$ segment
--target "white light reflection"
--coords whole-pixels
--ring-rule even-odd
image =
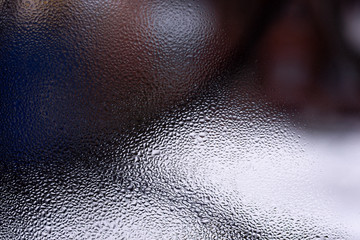
[[[319,161],[319,165],[321,172],[321,184],[323,188],[328,190],[328,197],[334,199],[334,205],[336,213],[340,218],[344,225],[348,227],[354,239],[360,239],[360,147],[360,126],[357,124],[352,124],[351,127],[347,126],[347,130],[335,133],[330,131],[322,133],[312,134],[308,136],[307,141],[316,148],[320,156],[315,161]],[[338,125],[342,126],[344,123],[339,122]]]
[[[355,128],[353,132],[335,141],[332,130],[327,134],[316,132],[311,134],[311,128],[305,129],[292,125],[290,120],[284,121],[278,120],[284,117],[283,113],[270,111],[266,117],[254,115],[255,110],[240,111],[241,106],[231,106],[231,111],[223,106],[219,112],[205,116],[196,116],[200,113],[194,114],[192,123],[186,124],[181,128],[176,129],[177,135],[185,139],[170,139],[163,148],[163,155],[167,156],[164,172],[173,173],[175,168],[180,178],[185,178],[192,189],[199,189],[219,200],[213,204],[224,205],[218,208],[236,209],[231,211],[246,211],[252,219],[258,218],[263,226],[260,228],[281,231],[296,232],[298,222],[304,225],[303,231],[316,228],[318,232],[334,232],[330,239],[336,238],[336,232],[348,233],[349,239],[360,239],[360,205],[360,147],[360,128]],[[208,118],[212,121],[198,121],[202,124],[195,123],[200,118]],[[206,136],[206,141],[197,140],[201,134]],[[259,106],[263,110],[268,111],[265,107]],[[231,112],[236,116],[231,117]],[[171,142],[175,140],[176,144]]]

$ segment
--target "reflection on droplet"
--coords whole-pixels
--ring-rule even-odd
[[[160,150],[155,149],[153,150],[152,150],[151,154],[152,156],[159,155],[160,154]]]

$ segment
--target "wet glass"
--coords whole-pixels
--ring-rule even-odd
[[[14,1],[0,0],[0,239],[360,239],[360,87],[358,12],[360,5],[355,1],[280,1],[276,4],[263,1],[221,0],[121,0],[117,1],[89,0],[18,0]]]

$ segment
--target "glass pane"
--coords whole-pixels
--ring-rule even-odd
[[[359,34],[358,30],[360,6],[356,1],[280,1],[275,4],[264,1],[176,0],[172,1],[126,0],[113,1],[91,0],[18,0],[14,1],[0,0],[0,117],[1,121],[0,156],[0,239],[350,239],[360,239],[360,153]]]

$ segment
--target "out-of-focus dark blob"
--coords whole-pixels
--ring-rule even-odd
[[[225,67],[231,62],[232,56],[241,51],[245,46],[247,37],[251,33],[258,9],[263,5],[263,1],[202,1],[153,1],[143,0],[99,1],[95,0],[65,1],[18,0],[16,1],[1,1],[0,19],[1,29],[1,52],[0,56],[1,74],[1,120],[2,136],[1,145],[2,151],[16,156],[24,152],[42,150],[46,145],[57,146],[63,141],[83,141],[93,136],[116,129],[120,131],[176,104],[183,102],[220,74]]]
[[[359,53],[358,48],[360,41],[358,37],[360,30],[356,27],[358,23],[359,1],[301,1],[293,0],[287,2],[281,12],[270,26],[261,39],[258,50],[264,85],[271,97],[290,107],[297,107],[305,111],[326,112],[356,112],[360,107],[360,76]]]
[[[117,115],[125,113],[132,121],[134,116],[146,114],[165,108],[188,97],[215,76],[219,74],[230,61],[232,56],[243,46],[245,37],[251,29],[251,19],[261,3],[249,4],[239,1],[150,1],[136,0],[105,3],[86,1],[86,7],[80,0],[75,8],[88,13],[78,17],[80,24],[87,26],[88,30],[82,32],[82,39],[86,39],[89,64],[87,70],[91,83],[94,84],[92,100],[95,106],[102,102],[108,107],[100,110],[102,115]],[[243,14],[229,14],[230,10],[234,12],[243,10]],[[95,21],[91,13],[95,11],[99,12]]]
[[[279,97],[284,99],[286,104],[292,105],[303,104],[308,100],[309,94],[314,82],[318,76],[318,70],[322,63],[321,40],[310,11],[309,4],[303,1],[293,1],[285,6],[266,32],[261,41],[260,56],[264,74],[264,80],[267,88],[271,90],[274,97]]]

